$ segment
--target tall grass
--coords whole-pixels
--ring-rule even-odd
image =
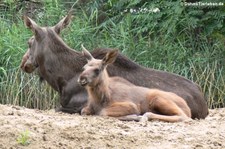
[[[225,103],[224,99],[225,95],[225,85],[224,72],[224,68],[220,68],[217,61],[216,61],[211,64],[207,64],[207,65],[203,67],[199,66],[194,66],[191,62],[192,68],[192,70],[191,75],[197,84],[198,83],[202,88],[202,90],[207,98],[207,100],[209,108],[211,108],[224,107]]]
[[[224,35],[218,34],[217,30],[220,26],[215,25],[215,33],[207,27],[197,34],[195,32],[199,27],[196,21],[203,24],[205,20],[199,20],[193,16],[202,13],[201,10],[195,10],[185,8],[180,6],[180,1],[167,3],[155,0],[154,2],[149,3],[133,0],[129,2],[117,1],[112,1],[104,2],[104,5],[95,0],[88,3],[76,3],[74,17],[70,27],[64,30],[61,36],[68,45],[76,50],[80,50],[81,42],[90,50],[100,47],[118,48],[123,54],[128,56],[134,61],[144,66],[171,72],[176,73],[190,79],[200,85],[210,108],[225,107],[225,70],[224,66],[225,60]],[[10,10],[6,10],[5,16],[0,18],[0,32],[1,36],[0,41],[0,52],[1,56],[0,63],[0,103],[24,106],[31,108],[47,109],[56,107],[58,104],[58,94],[49,87],[48,83],[40,83],[37,75],[33,74],[25,74],[19,68],[20,61],[27,48],[27,40],[32,35],[30,31],[26,29],[20,16],[26,11],[22,9],[14,18],[9,17],[14,11]],[[73,1],[62,2],[58,0],[48,1],[43,2],[43,6],[33,14],[32,18],[40,25],[53,25],[59,21],[67,12],[74,3]],[[120,13],[127,9],[134,7],[152,8],[159,7],[162,12],[158,13],[153,13],[149,12],[144,14]],[[162,5],[167,5],[167,7],[161,9]],[[215,18],[207,16],[212,20]],[[220,13],[218,10],[214,12]],[[220,23],[220,18],[217,23]],[[205,23],[211,23],[210,21]]]
[[[37,76],[33,76],[28,74],[25,74],[18,69],[13,69],[6,72],[7,75],[2,79],[0,86],[0,94],[1,104],[9,104],[23,106],[31,108],[45,109],[56,108],[58,103],[58,94],[45,82],[40,82],[39,78]]]

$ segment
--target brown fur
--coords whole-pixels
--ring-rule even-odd
[[[109,116],[116,117],[122,120],[137,120],[137,118],[142,118],[138,115],[145,114],[141,120],[146,119],[153,119],[170,122],[176,122],[185,120],[191,117],[191,113],[190,109],[184,99],[171,92],[167,92],[156,89],[150,89],[138,86],[136,86],[122,78],[118,77],[109,77],[106,68],[108,64],[113,63],[117,56],[115,50],[107,53],[106,57],[102,60],[98,60],[93,58],[88,59],[88,63],[84,66],[84,70],[78,79],[78,82],[86,87],[88,94],[88,102],[87,106],[83,108],[81,114],[87,114],[85,115],[95,114],[105,116]],[[85,56],[90,58],[91,54],[84,49]],[[131,114],[135,118],[131,119]],[[128,119],[125,117],[129,116]]]
[[[79,74],[81,73],[82,69],[86,62],[81,53],[72,49],[66,45],[59,35],[62,29],[64,29],[70,23],[71,15],[69,14],[53,27],[40,27],[31,19],[25,16],[24,19],[25,24],[34,34],[29,43],[29,47],[21,63],[21,67],[25,72],[30,73],[37,70],[40,77],[47,81],[54,89],[60,93],[60,102],[62,106],[60,110],[64,112],[74,113],[80,111],[87,101],[87,92],[78,83],[74,83],[74,80],[77,80]],[[151,88],[155,88],[166,91],[175,93],[184,99],[191,109],[192,114],[192,118],[204,118],[207,116],[208,112],[207,104],[201,91],[197,85],[191,81],[175,74],[143,67],[133,62],[129,59],[121,54],[119,54],[115,62],[108,67],[108,72],[110,76],[119,76],[124,78],[136,85]],[[97,49],[91,52],[95,58],[102,59],[110,49]]]

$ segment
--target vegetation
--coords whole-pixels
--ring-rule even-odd
[[[27,1],[23,0],[4,0],[0,5],[0,32],[1,36],[0,41],[0,102],[3,104],[15,104],[32,108],[48,109],[58,105],[58,95],[45,83],[40,83],[38,78],[34,73],[33,75],[22,73],[19,67],[21,59],[27,48],[27,40],[33,34],[26,29],[21,18],[22,14],[27,14],[42,26],[49,25],[53,25],[67,13],[73,5],[74,13],[74,18],[69,28],[62,32],[63,40],[71,47],[80,51],[81,42],[89,49],[100,47],[105,47],[118,48],[121,52],[140,64],[149,67],[179,74],[190,79],[200,85],[205,95],[210,109],[211,108],[225,107],[225,70],[224,66],[225,62],[225,26],[224,28],[225,20],[225,3],[221,6],[186,6],[183,0],[167,1],[154,0],[150,2],[142,0],[111,0],[105,1],[101,0],[95,1],[75,1],[69,0],[65,1],[57,0],[46,0],[48,1],[34,0]],[[200,2],[207,2],[207,0],[200,0]],[[216,0],[212,2],[220,2],[220,0]]]
[[[27,129],[26,131],[20,133],[20,134],[17,139],[17,143],[22,145],[25,146],[29,145],[30,141],[29,143],[29,137],[30,133]]]

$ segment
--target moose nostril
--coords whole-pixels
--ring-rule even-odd
[[[33,72],[35,68],[34,67],[32,64],[28,63],[29,64],[25,64],[25,66],[23,68],[24,71],[28,73],[29,73]]]
[[[86,82],[86,78],[82,78],[81,82],[82,84]]]
[[[87,79],[88,78],[84,77],[81,76],[78,80],[78,82],[82,85],[86,85],[87,83]]]
[[[31,68],[31,66],[29,65],[25,65],[24,68],[25,71],[29,73],[32,71]]]

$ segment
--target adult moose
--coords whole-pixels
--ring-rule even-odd
[[[71,113],[80,112],[83,107],[87,102],[87,91],[77,83],[75,83],[79,75],[82,71],[82,67],[86,64],[86,60],[81,53],[72,49],[63,41],[59,35],[62,30],[67,27],[71,20],[71,14],[69,14],[52,27],[39,27],[33,20],[26,16],[24,16],[24,22],[27,27],[32,30],[34,35],[30,38],[28,43],[29,47],[23,59],[21,67],[25,72],[30,73],[37,69],[39,76],[48,82],[54,89],[60,93],[61,111]],[[136,85],[151,88],[155,88],[166,91],[175,93],[186,101],[191,110],[192,118],[205,118],[208,113],[207,105],[203,95],[198,85],[187,79],[178,75],[162,71],[160,71],[143,67],[133,62],[124,56],[119,54],[114,64],[108,66],[108,72],[110,76],[119,76],[124,78]],[[109,49],[98,49],[91,52],[94,57],[99,59],[103,58]]]
[[[122,78],[117,76],[111,77],[110,78],[106,70],[108,65],[113,63],[117,57],[118,51],[116,50],[109,51],[103,59],[95,59],[82,45],[83,53],[87,60],[87,64],[83,67],[84,71],[79,75],[78,81],[81,85],[85,87],[88,93],[88,102],[86,106],[82,109],[81,114],[90,115],[95,115],[108,116],[115,117],[122,120],[135,120],[139,121],[148,120],[159,120],[169,122],[177,122],[186,120],[190,118],[191,114],[190,109],[184,99],[171,92],[166,92],[161,90],[155,89],[151,89],[143,87],[137,86]]]

